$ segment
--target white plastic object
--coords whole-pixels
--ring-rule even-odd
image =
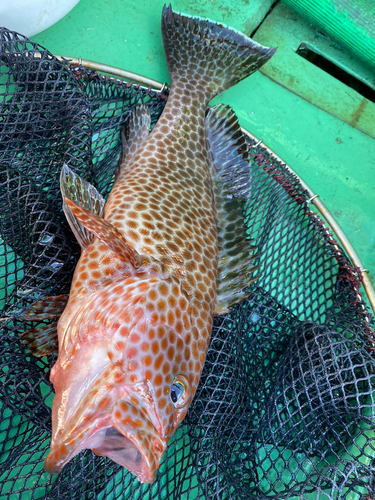
[[[77,4],[79,0],[0,0],[0,26],[17,32],[27,37],[31,37],[46,29],[58,21],[63,17]]]

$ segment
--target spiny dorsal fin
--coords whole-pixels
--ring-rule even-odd
[[[105,201],[96,188],[76,174],[64,163],[60,177],[60,186],[63,199],[63,209],[69,224],[78,242],[83,249],[87,248],[92,242],[94,238],[93,234],[84,227],[71,212],[64,199],[69,199],[74,203],[99,216],[103,216]]]
[[[250,192],[250,170],[247,144],[235,114],[229,106],[217,105],[209,110],[206,117],[207,134],[212,156],[213,172],[218,223],[219,257],[219,276],[217,314],[224,314],[229,312],[231,306],[247,297],[250,293],[247,287],[257,279],[254,274],[258,267],[253,265],[253,261],[258,257],[254,252],[256,248],[248,239],[244,222],[244,208]]]
[[[128,162],[136,153],[147,138],[149,134],[151,123],[151,118],[149,106],[142,104],[135,107],[130,114],[128,119],[123,128],[121,133],[122,145],[122,155],[120,165],[126,160]]]

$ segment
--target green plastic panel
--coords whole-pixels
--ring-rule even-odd
[[[375,2],[370,0],[281,0],[294,9],[311,23],[347,50],[363,61],[371,68],[375,71]]]
[[[375,84],[375,74],[349,54],[344,52],[327,38],[319,35],[316,30],[312,28],[310,24],[287,6],[279,3],[265,20],[254,36],[257,41],[263,44],[270,44],[278,47],[278,51],[274,57],[261,71],[270,78],[312,103],[354,127],[370,135],[375,138],[375,104],[367,99],[351,88],[297,54],[296,51],[301,44],[323,56],[345,69],[351,68],[350,73],[360,74],[362,81],[367,81],[373,88]]]

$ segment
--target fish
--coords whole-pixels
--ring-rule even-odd
[[[55,392],[52,411],[52,436],[50,450],[44,464],[46,472],[56,474],[83,449],[91,449],[97,456],[105,456],[129,470],[143,483],[153,483],[168,444],[189,409],[202,374],[215,315],[228,313],[232,305],[249,295],[248,285],[256,279],[256,247],[247,239],[243,210],[251,189],[248,148],[236,116],[230,106],[220,105],[208,109],[211,99],[256,71],[272,57],[276,49],[262,46],[243,34],[227,26],[176,12],[165,6],[162,13],[161,31],[171,81],[170,94],[163,112],[152,132],[148,104],[136,105],[121,131],[122,151],[114,185],[106,202],[95,188],[64,164],[60,180],[64,213],[82,250],[66,302],[62,308],[63,297],[42,299],[24,314],[29,318],[61,316],[57,324],[58,357],[50,376]],[[47,328],[34,343],[34,352],[40,340],[45,354],[51,330]]]

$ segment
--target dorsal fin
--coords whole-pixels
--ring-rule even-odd
[[[220,190],[222,195],[226,196],[231,194],[246,201],[248,198],[250,190],[250,173],[248,148],[245,137],[241,130],[237,117],[231,107],[227,105],[219,104],[207,110],[206,121],[207,134],[213,159],[214,174],[216,182],[224,187]]]
[[[235,114],[230,107],[221,104],[209,109],[206,118],[207,135],[212,155],[213,172],[218,222],[219,256],[219,276],[217,314],[224,314],[229,312],[231,306],[247,297],[251,293],[246,288],[260,276],[254,277],[254,273],[259,267],[254,265],[256,247],[252,246],[246,234],[246,227],[244,223],[244,208],[250,192],[250,170],[247,144]]]
[[[151,118],[149,106],[142,104],[135,107],[130,114],[128,119],[123,128],[121,133],[122,145],[122,155],[120,165],[126,160],[128,162],[136,153],[147,138],[149,134],[151,123]]]
[[[83,249],[87,248],[92,242],[94,238],[93,234],[84,227],[80,222],[72,213],[65,201],[65,198],[93,213],[101,217],[103,217],[105,201],[96,188],[76,174],[64,163],[60,177],[60,187],[63,198],[63,209],[68,222],[78,242]]]

